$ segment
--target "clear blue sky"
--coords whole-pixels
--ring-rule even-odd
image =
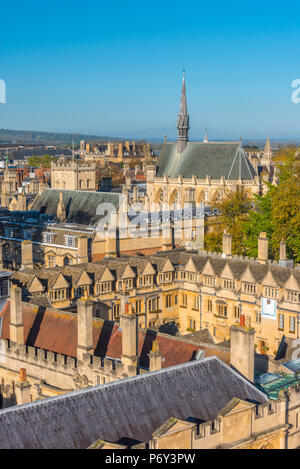
[[[43,1],[24,0],[1,3],[0,78],[5,80],[7,87],[7,104],[0,104],[0,127],[4,128],[72,132],[94,133],[102,135],[138,137],[176,137],[176,118],[179,107],[182,69],[186,70],[188,108],[191,122],[191,139],[202,138],[204,127],[208,127],[209,138],[264,138],[267,134],[271,137],[299,137],[300,105],[291,102],[291,81],[300,77],[300,26],[300,1],[196,1],[106,1],[47,0]]]

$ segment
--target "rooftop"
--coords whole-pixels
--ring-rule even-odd
[[[170,177],[175,178],[181,175],[186,178],[190,178],[193,175],[201,179],[205,179],[207,175],[214,179],[218,179],[222,176],[229,179],[235,180],[239,179],[240,174],[242,179],[251,180],[257,175],[248,157],[242,149],[241,160],[236,156],[239,146],[239,142],[231,142],[195,143],[189,142],[184,151],[180,154],[177,153],[177,143],[168,143],[164,145],[158,163],[158,177],[162,177],[166,174]]]
[[[98,386],[72,392],[64,395],[10,408],[0,411],[0,448],[86,448],[100,438],[112,442],[118,442],[125,438],[145,443],[150,440],[154,431],[172,417],[187,420],[207,421],[216,418],[219,412],[234,398],[246,400],[256,403],[267,402],[267,396],[216,357],[200,360]]]

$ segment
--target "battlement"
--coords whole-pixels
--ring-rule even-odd
[[[11,357],[35,366],[40,366],[55,370],[56,371],[71,371],[80,368],[81,372],[85,368],[94,373],[100,372],[109,374],[111,378],[116,377],[116,379],[124,374],[126,370],[123,364],[118,360],[107,358],[92,356],[94,355],[85,354],[82,361],[78,361],[77,358],[59,354],[57,353],[25,345],[19,345],[7,339],[1,339],[0,344],[0,363],[5,364],[5,358]]]
[[[52,162],[51,167],[52,165],[52,170],[71,170],[75,171],[86,170],[94,170],[97,168],[96,167],[95,163],[88,161],[83,161],[85,160],[79,161],[73,161],[59,160],[56,162]]]

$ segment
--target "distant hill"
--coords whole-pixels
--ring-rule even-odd
[[[18,130],[0,129],[0,144],[22,143],[41,144],[50,144],[71,145],[73,140],[75,145],[79,144],[80,140],[91,141],[97,141],[102,142],[113,141],[117,142],[127,140],[124,138],[115,138],[107,136],[102,136],[90,135],[75,133],[58,133],[50,132],[32,131]]]

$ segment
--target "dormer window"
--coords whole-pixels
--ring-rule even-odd
[[[227,279],[223,280],[223,285],[224,289],[231,290],[235,290],[235,282],[231,280],[225,280]]]
[[[264,292],[266,297],[275,298],[275,299],[279,297],[279,289],[271,287],[265,287]]]
[[[44,243],[51,244],[53,240],[53,233],[49,232],[45,232],[44,231],[43,236]]]
[[[190,272],[186,272],[186,280],[193,282],[195,281],[195,274]]]
[[[133,279],[131,278],[132,279],[128,279],[120,280],[118,283],[118,288],[119,290],[123,290],[124,287],[126,290],[134,288],[133,287]]]
[[[102,282],[98,284],[97,285],[97,293],[104,293],[111,292],[111,282]]]
[[[214,287],[215,285],[215,277],[214,277],[210,275],[204,275],[204,285],[209,286],[210,286]]]
[[[159,274],[159,279],[160,283],[168,283],[172,282],[173,278],[173,272],[167,272]]]
[[[144,275],[139,278],[139,286],[143,287],[144,286],[149,286],[153,285],[153,275]]]
[[[75,247],[76,241],[76,237],[74,236],[66,235],[65,238],[65,242],[66,246],[71,247]]]
[[[244,293],[251,294],[256,294],[256,285],[252,283],[247,282],[243,282],[243,288],[242,286]]]
[[[300,293],[296,291],[294,291],[288,290],[286,293],[286,297],[287,301],[294,303],[300,303]]]

